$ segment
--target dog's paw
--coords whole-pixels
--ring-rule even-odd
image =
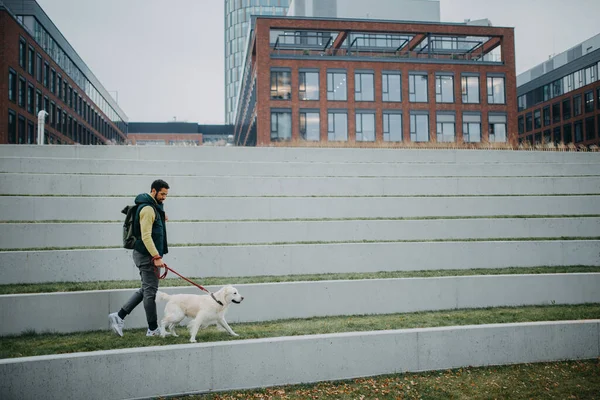
[[[179,337],[179,335],[174,332],[170,333],[175,337]]]
[[[231,333],[232,336],[237,336],[235,337],[239,336],[240,336],[240,335],[234,332]]]
[[[190,343],[197,343],[197,340],[195,338],[191,338],[193,339],[190,339]]]

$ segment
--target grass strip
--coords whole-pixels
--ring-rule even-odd
[[[600,319],[600,304],[584,304],[580,305],[560,305],[450,310],[380,315],[362,315],[317,317],[305,319],[293,319],[262,322],[233,324],[233,328],[240,336],[234,337],[213,327],[200,331],[197,337],[199,342],[209,342],[332,333],[403,329],[448,326],[545,321]],[[65,334],[28,332],[15,336],[4,336],[0,342],[0,358],[8,358],[67,353],[190,343],[186,328],[178,327],[180,337],[145,337],[146,329],[125,329],[123,337],[118,337],[110,330]]]
[[[518,241],[522,242],[535,241],[593,241],[600,240],[600,236],[561,236],[559,237],[528,237],[506,238],[460,238],[438,239],[389,240],[356,240],[334,241],[306,241],[284,242],[267,242],[245,243],[177,243],[169,244],[169,248],[186,247],[225,247],[248,246],[274,246],[297,245],[317,245],[350,244],[407,243],[457,242],[511,242]],[[92,250],[122,249],[122,246],[77,246],[55,247],[12,248],[1,249],[0,252],[21,252],[44,251]]]
[[[452,276],[499,275],[530,274],[590,273],[600,273],[600,266],[575,265],[577,266],[549,266],[527,267],[513,267],[489,269],[464,269],[401,271],[386,271],[367,273],[340,273],[285,275],[281,276],[273,275],[241,277],[189,277],[194,281],[206,286],[219,286],[229,284],[250,284],[311,281],[338,280],[384,279],[407,278],[428,278]],[[58,282],[34,284],[18,284],[0,285],[0,295],[43,293],[101,290],[130,289],[140,287],[140,280],[123,280],[121,281],[68,282]],[[160,287],[177,287],[190,286],[189,283],[179,278],[169,278],[160,281]]]
[[[600,359],[578,361],[570,361],[485,367],[475,368],[471,367],[418,373],[406,373],[311,384],[283,386],[252,390],[226,392],[176,397],[170,397],[171,400],[228,400],[251,399],[274,399],[300,400],[311,399],[330,400],[371,399],[387,400],[410,399],[438,400],[457,399],[512,399],[516,400],[535,399],[598,399],[600,391]]]
[[[558,215],[540,214],[538,215],[500,215],[454,216],[390,217],[355,217],[333,218],[296,218],[238,219],[215,219],[211,220],[201,219],[178,220],[172,219],[168,220],[172,223],[226,223],[249,222],[324,222],[347,221],[410,221],[433,220],[458,220],[481,219],[540,219],[599,218],[600,214]],[[0,221],[0,224],[86,224],[122,223],[122,220],[17,220]]]

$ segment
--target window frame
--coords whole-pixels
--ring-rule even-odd
[[[299,112],[299,128],[300,138],[305,141],[312,142],[320,142],[320,113],[318,109],[313,110],[305,109],[301,109]],[[308,114],[315,114],[317,117],[317,134],[316,138],[311,138],[307,136],[308,130]],[[304,127],[303,124],[303,118],[304,120]]]
[[[506,80],[505,76],[495,75],[487,75],[487,96],[488,104],[506,104]],[[494,81],[502,79],[502,101],[498,102],[494,100],[496,96],[494,89],[495,88]]]
[[[480,85],[480,75],[461,75],[461,95],[463,104],[480,104],[481,100],[480,91],[481,90]],[[469,101],[469,78],[475,78],[477,83],[477,102]],[[466,100],[464,99],[466,95]]]
[[[443,112],[436,112],[436,141],[439,143],[456,143],[456,117],[455,113]],[[445,134],[445,129],[448,125],[452,127],[452,140],[446,140],[450,135]],[[450,116],[453,119],[450,122]]]
[[[402,103],[402,73],[398,71],[399,72],[393,71],[382,71],[382,102],[391,102]],[[398,77],[398,99],[390,99],[390,93],[394,93],[390,91],[391,84],[390,83],[390,76]],[[387,99],[385,98],[387,94]]]
[[[355,123],[356,121],[355,130],[355,142],[376,142],[376,114],[374,110],[369,111],[365,110],[356,110],[355,115]],[[365,136],[364,127],[364,120],[363,116],[368,116],[372,117],[372,137]],[[360,133],[360,139],[358,138]]]
[[[355,102],[375,102],[375,75],[373,71],[367,71],[355,70],[354,77],[355,81],[354,88],[355,86],[354,95]],[[368,87],[368,82],[363,85],[364,76],[370,76],[371,82],[371,88]],[[363,92],[370,88],[370,98],[363,98]]]
[[[316,101],[320,100],[320,76],[319,71],[301,70],[299,71],[298,92],[300,101]],[[307,93],[306,89],[307,83],[306,75],[308,74],[315,75],[316,77],[317,88],[316,93],[316,98],[307,98]],[[304,89],[302,88],[304,84]]]
[[[416,112],[412,111],[414,112],[410,112],[410,122],[409,120],[410,127],[410,141],[414,143],[425,143],[430,142],[431,138],[430,129],[429,112]],[[419,140],[419,132],[417,131],[418,125],[417,117],[424,117],[427,127],[426,131],[427,135],[427,140]]]
[[[392,142],[397,143],[404,142],[403,133],[403,115],[401,111],[384,110],[382,114],[382,118],[383,140],[385,142]],[[399,133],[400,140],[392,140],[391,122],[390,116],[395,116],[399,117],[400,124],[400,128]],[[387,121],[385,120],[387,116]],[[396,136],[394,134],[394,139]]]
[[[477,112],[463,112],[463,119],[462,117],[463,128],[462,135],[464,143],[481,143],[483,138],[482,137],[482,118],[481,113]],[[475,135],[475,132],[471,133],[470,127],[477,126],[479,131],[479,140],[473,140],[472,135]],[[469,121],[469,117],[477,117],[479,121]]]
[[[346,142],[348,141],[348,110],[328,110],[327,114],[328,118],[328,126],[327,133],[328,141],[335,142],[337,141]],[[337,132],[336,125],[336,115],[345,115],[345,138],[339,139],[336,133]],[[331,128],[333,124],[333,129]]]
[[[455,102],[454,93],[454,76],[450,74],[435,74],[436,103],[444,104],[451,104]],[[450,79],[451,83],[450,91],[451,101],[444,100],[444,96],[446,92],[443,90],[444,86],[444,80],[448,80],[446,79]]]
[[[292,114],[291,110],[275,109],[271,109],[270,128],[270,142],[278,142],[291,141],[292,137]],[[289,137],[281,136],[282,132],[279,131],[279,119],[280,115],[285,115],[289,116]],[[275,117],[275,128],[273,122],[273,117]],[[275,132],[278,135],[273,136]]]
[[[428,87],[429,77],[427,73],[409,72],[409,103],[428,103],[429,99],[428,92]],[[425,97],[423,101],[420,96],[419,98],[420,100],[417,99],[417,90],[416,77],[425,78]]]
[[[347,70],[327,70],[327,101],[348,101],[347,74]],[[344,86],[343,94],[343,98],[336,98],[336,90],[334,90],[335,81],[337,75],[343,75],[343,81],[346,82],[343,86]]]

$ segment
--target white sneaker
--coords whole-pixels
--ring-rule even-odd
[[[160,336],[160,328],[158,328],[154,330],[153,331],[149,329],[147,331],[146,336]]]
[[[113,313],[110,313],[108,317],[111,329],[118,335],[122,337],[123,335],[124,320],[119,317],[117,312]]]

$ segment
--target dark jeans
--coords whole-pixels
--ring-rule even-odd
[[[133,258],[135,265],[139,268],[141,280],[141,288],[135,292],[122,308],[128,314],[139,304],[143,301],[146,316],[149,329],[153,330],[157,329],[157,315],[155,299],[159,284],[159,280],[155,273],[155,269],[149,256],[144,255],[133,249]]]

